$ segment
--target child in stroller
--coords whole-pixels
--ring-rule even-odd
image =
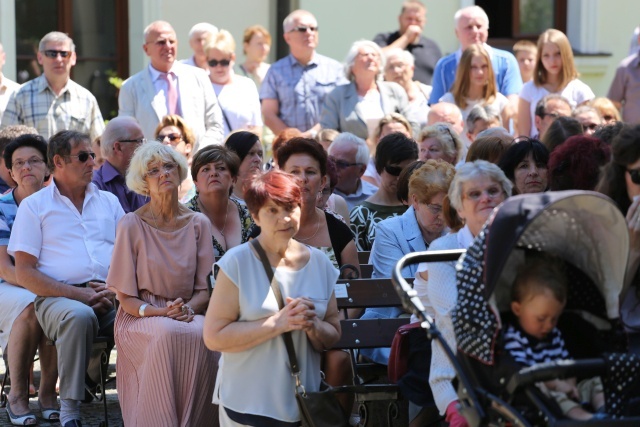
[[[504,347],[511,355],[516,362],[524,366],[528,366],[560,359],[565,360],[570,358],[560,331],[556,326],[567,300],[567,286],[563,263],[555,257],[532,253],[527,256],[524,265],[518,270],[511,293],[511,310],[517,321],[507,324],[504,339]],[[554,379],[537,384],[544,394],[554,399],[558,404],[563,414],[569,418],[578,420],[601,419],[606,417],[602,382],[598,376],[583,380],[576,384],[576,378]],[[597,413],[587,412],[579,402],[588,402]]]

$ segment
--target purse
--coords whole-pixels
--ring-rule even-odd
[[[295,398],[300,411],[301,422],[303,427],[349,427],[348,418],[343,411],[335,395],[336,391],[322,380],[319,392],[307,392],[300,380],[300,371],[290,331],[282,334],[289,360],[291,373],[295,380]],[[252,239],[251,244],[259,255],[280,309],[284,308],[284,302],[281,292],[266,254],[257,239]]]
[[[396,331],[392,343],[388,363],[388,377],[390,382],[397,383],[407,372],[409,368],[409,356],[410,352],[409,343],[410,343],[409,336],[411,332],[421,327],[421,322],[416,322],[402,326]]]

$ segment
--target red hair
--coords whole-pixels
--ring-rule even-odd
[[[281,206],[288,207],[296,205],[301,206],[301,192],[297,177],[279,170],[272,170],[255,178],[246,190],[244,194],[244,199],[248,209],[253,215],[257,215],[258,211],[270,200]]]
[[[581,135],[571,137],[552,151],[548,163],[550,190],[557,191],[574,189],[579,190],[594,190],[597,183],[600,169],[609,162],[611,155],[610,147],[600,139]]]

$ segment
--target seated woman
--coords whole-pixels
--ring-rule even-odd
[[[359,251],[370,251],[375,239],[376,225],[382,220],[399,215],[405,212],[407,208],[397,197],[397,184],[398,178],[403,168],[413,161],[417,160],[418,154],[416,142],[412,139],[400,133],[396,132],[382,138],[375,155],[376,170],[382,179],[377,191],[363,202],[352,209],[350,213],[350,225],[356,239],[356,246]]]
[[[372,41],[362,40],[354,43],[351,47],[345,61],[345,75],[352,83],[339,86],[332,90],[325,98],[320,120],[321,127],[333,129],[343,132],[349,132],[365,140],[373,134],[378,123],[384,116],[393,112],[398,112],[406,117],[409,108],[407,96],[403,88],[396,83],[381,81],[384,67],[384,59],[380,47]],[[418,125],[412,124],[416,129]]]
[[[370,183],[378,187],[380,186],[380,176],[376,169],[375,162],[375,154],[379,143],[383,137],[395,132],[399,132],[408,137],[412,137],[412,130],[411,125],[407,119],[400,114],[396,113],[391,113],[380,120],[372,136],[366,140],[370,155],[366,170],[361,179]]]
[[[253,223],[250,215],[246,207],[230,197],[237,176],[240,163],[238,156],[226,147],[213,145],[205,147],[198,151],[193,158],[191,173],[198,194],[185,205],[194,212],[201,212],[210,220],[212,227],[212,238],[215,256],[218,257],[223,255],[231,248],[239,245],[249,240],[249,233]]]
[[[499,112],[504,126],[508,127],[511,120],[514,116],[514,112],[507,98],[497,90],[496,81],[491,59],[486,49],[480,45],[472,44],[463,52],[458,64],[455,80],[452,89],[440,98],[439,102],[448,102],[457,105],[461,110],[465,123],[470,110],[477,105],[491,105]]]
[[[240,160],[240,165],[238,171],[237,178],[233,188],[232,198],[244,205],[244,191],[255,177],[262,173],[262,166],[264,154],[263,148],[260,139],[254,133],[246,131],[239,131],[231,134],[225,142],[225,146],[236,154]]]
[[[6,251],[19,204],[27,197],[41,189],[48,172],[46,163],[47,155],[47,143],[40,135],[28,134],[16,138],[6,146],[3,156],[7,168],[16,185],[14,189],[0,197],[0,347],[7,360],[9,370],[11,374],[11,390],[7,397],[6,408],[11,423],[15,425],[37,425],[36,416],[29,410],[29,368],[33,361],[36,351],[39,351],[41,374],[38,396],[38,403],[44,419],[51,422],[57,421],[60,414],[57,403],[55,387],[57,376],[57,362],[55,346],[47,344],[48,338],[44,335],[35,313],[34,306],[35,294],[17,285],[13,260]]]
[[[576,119],[572,117],[562,117],[559,117],[551,123],[546,132],[542,136],[541,141],[551,154],[554,150],[554,149],[566,141],[570,137],[576,135],[583,135],[583,128],[581,123]]]
[[[598,174],[593,172],[601,170],[611,159],[611,147],[602,141],[596,138],[579,135],[570,137],[567,141],[558,147],[551,153],[548,164],[549,180],[549,189],[553,191],[574,190],[584,190],[593,191],[598,182]]]
[[[514,183],[513,194],[537,193],[548,190],[548,169],[549,153],[545,146],[538,140],[525,137],[516,139],[509,149],[505,153],[500,161],[499,166],[507,177]]]
[[[295,380],[290,371],[286,347],[281,335],[290,331],[300,366],[301,382],[307,391],[318,391],[321,378],[320,366],[322,352],[337,342],[341,333],[336,301],[333,289],[339,273],[319,250],[300,243],[293,238],[299,231],[303,193],[295,178],[275,169],[255,179],[246,192],[246,202],[255,221],[261,228],[261,234],[255,240],[265,251],[285,303],[284,308],[280,309],[261,260],[252,244],[244,244],[230,250],[217,264],[219,270],[204,327],[203,339],[209,349],[222,352],[221,367],[217,378],[214,398],[220,405],[219,418],[221,426],[299,426],[300,416],[294,395]]]
[[[178,202],[178,188],[188,173],[187,160],[175,150],[154,142],[148,142],[137,149],[131,161],[126,180],[127,187],[140,194],[149,194],[150,202],[134,212],[126,214],[118,225],[114,250],[107,280],[107,287],[115,291],[120,304],[117,314],[114,333],[118,352],[117,366],[118,376],[117,387],[124,425],[210,426],[217,417],[218,408],[211,401],[219,354],[206,349],[203,340],[204,315],[208,305],[207,281],[215,258],[210,238],[212,234],[210,221],[202,214],[193,212]]]
[[[604,125],[609,125],[621,121],[621,115],[619,111],[611,100],[605,97],[596,97],[590,101],[588,105],[596,109],[604,121]]]
[[[449,222],[461,220],[466,224],[459,231],[449,234],[434,241],[427,250],[464,249],[469,247],[496,206],[510,196],[513,184],[497,166],[482,160],[460,165],[449,188],[448,197],[451,209],[447,211],[445,216]],[[456,304],[457,297],[455,261],[438,263],[420,264],[413,286],[428,312],[435,320],[438,328],[451,348],[456,348],[455,338],[451,318],[451,314]],[[437,406],[441,414],[446,415],[446,421],[453,425],[466,425],[464,418],[457,412],[456,405],[458,397],[451,382],[455,376],[455,372],[444,352],[437,343],[433,343],[429,379],[429,383]],[[453,424],[459,422],[465,424]]]
[[[418,139],[419,149],[419,160],[437,159],[441,159],[451,164],[455,165],[461,160],[464,150],[464,145],[461,139],[448,123],[442,122],[423,128]]]
[[[190,128],[181,116],[175,115],[168,115],[163,117],[155,132],[156,140],[166,145],[170,146],[187,159],[187,163],[191,163],[191,154],[196,142],[195,136]],[[196,189],[190,175],[187,175],[184,179],[179,188],[179,199],[180,203],[186,203],[195,196]]]
[[[223,115],[223,133],[225,137],[235,130],[247,130],[259,136],[262,134],[262,120],[259,96],[255,83],[249,78],[235,74],[233,70],[235,62],[235,42],[229,31],[221,30],[204,46],[210,71],[209,76]]]

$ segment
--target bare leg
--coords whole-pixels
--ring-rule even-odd
[[[330,350],[324,353],[324,365],[325,379],[328,384],[335,387],[345,385],[352,385],[352,375],[350,358],[349,353],[339,350]],[[350,414],[354,403],[354,398],[351,394],[343,393],[337,393],[336,395],[342,407],[345,414]]]
[[[39,348],[41,371],[41,376],[39,390],[39,400],[43,408],[54,408],[58,407],[55,387],[58,375],[57,360],[57,353],[55,345],[49,341],[43,333],[42,335]]]
[[[29,379],[29,396],[33,396],[35,395],[37,391],[35,387],[34,378],[34,363],[32,362],[30,366]]]
[[[597,411],[604,407],[605,403],[605,400],[604,393],[600,392],[594,394],[591,402],[594,409]]]
[[[21,415],[29,412],[28,399],[28,390],[29,366],[33,361],[42,331],[36,317],[33,304],[29,304],[16,319],[13,325],[9,339],[7,349],[9,370],[11,377],[11,388],[8,399],[12,412],[17,415]]]
[[[585,410],[581,407],[580,406],[576,406],[567,412],[566,416],[571,419],[578,420],[589,420],[593,418],[593,414]]]

